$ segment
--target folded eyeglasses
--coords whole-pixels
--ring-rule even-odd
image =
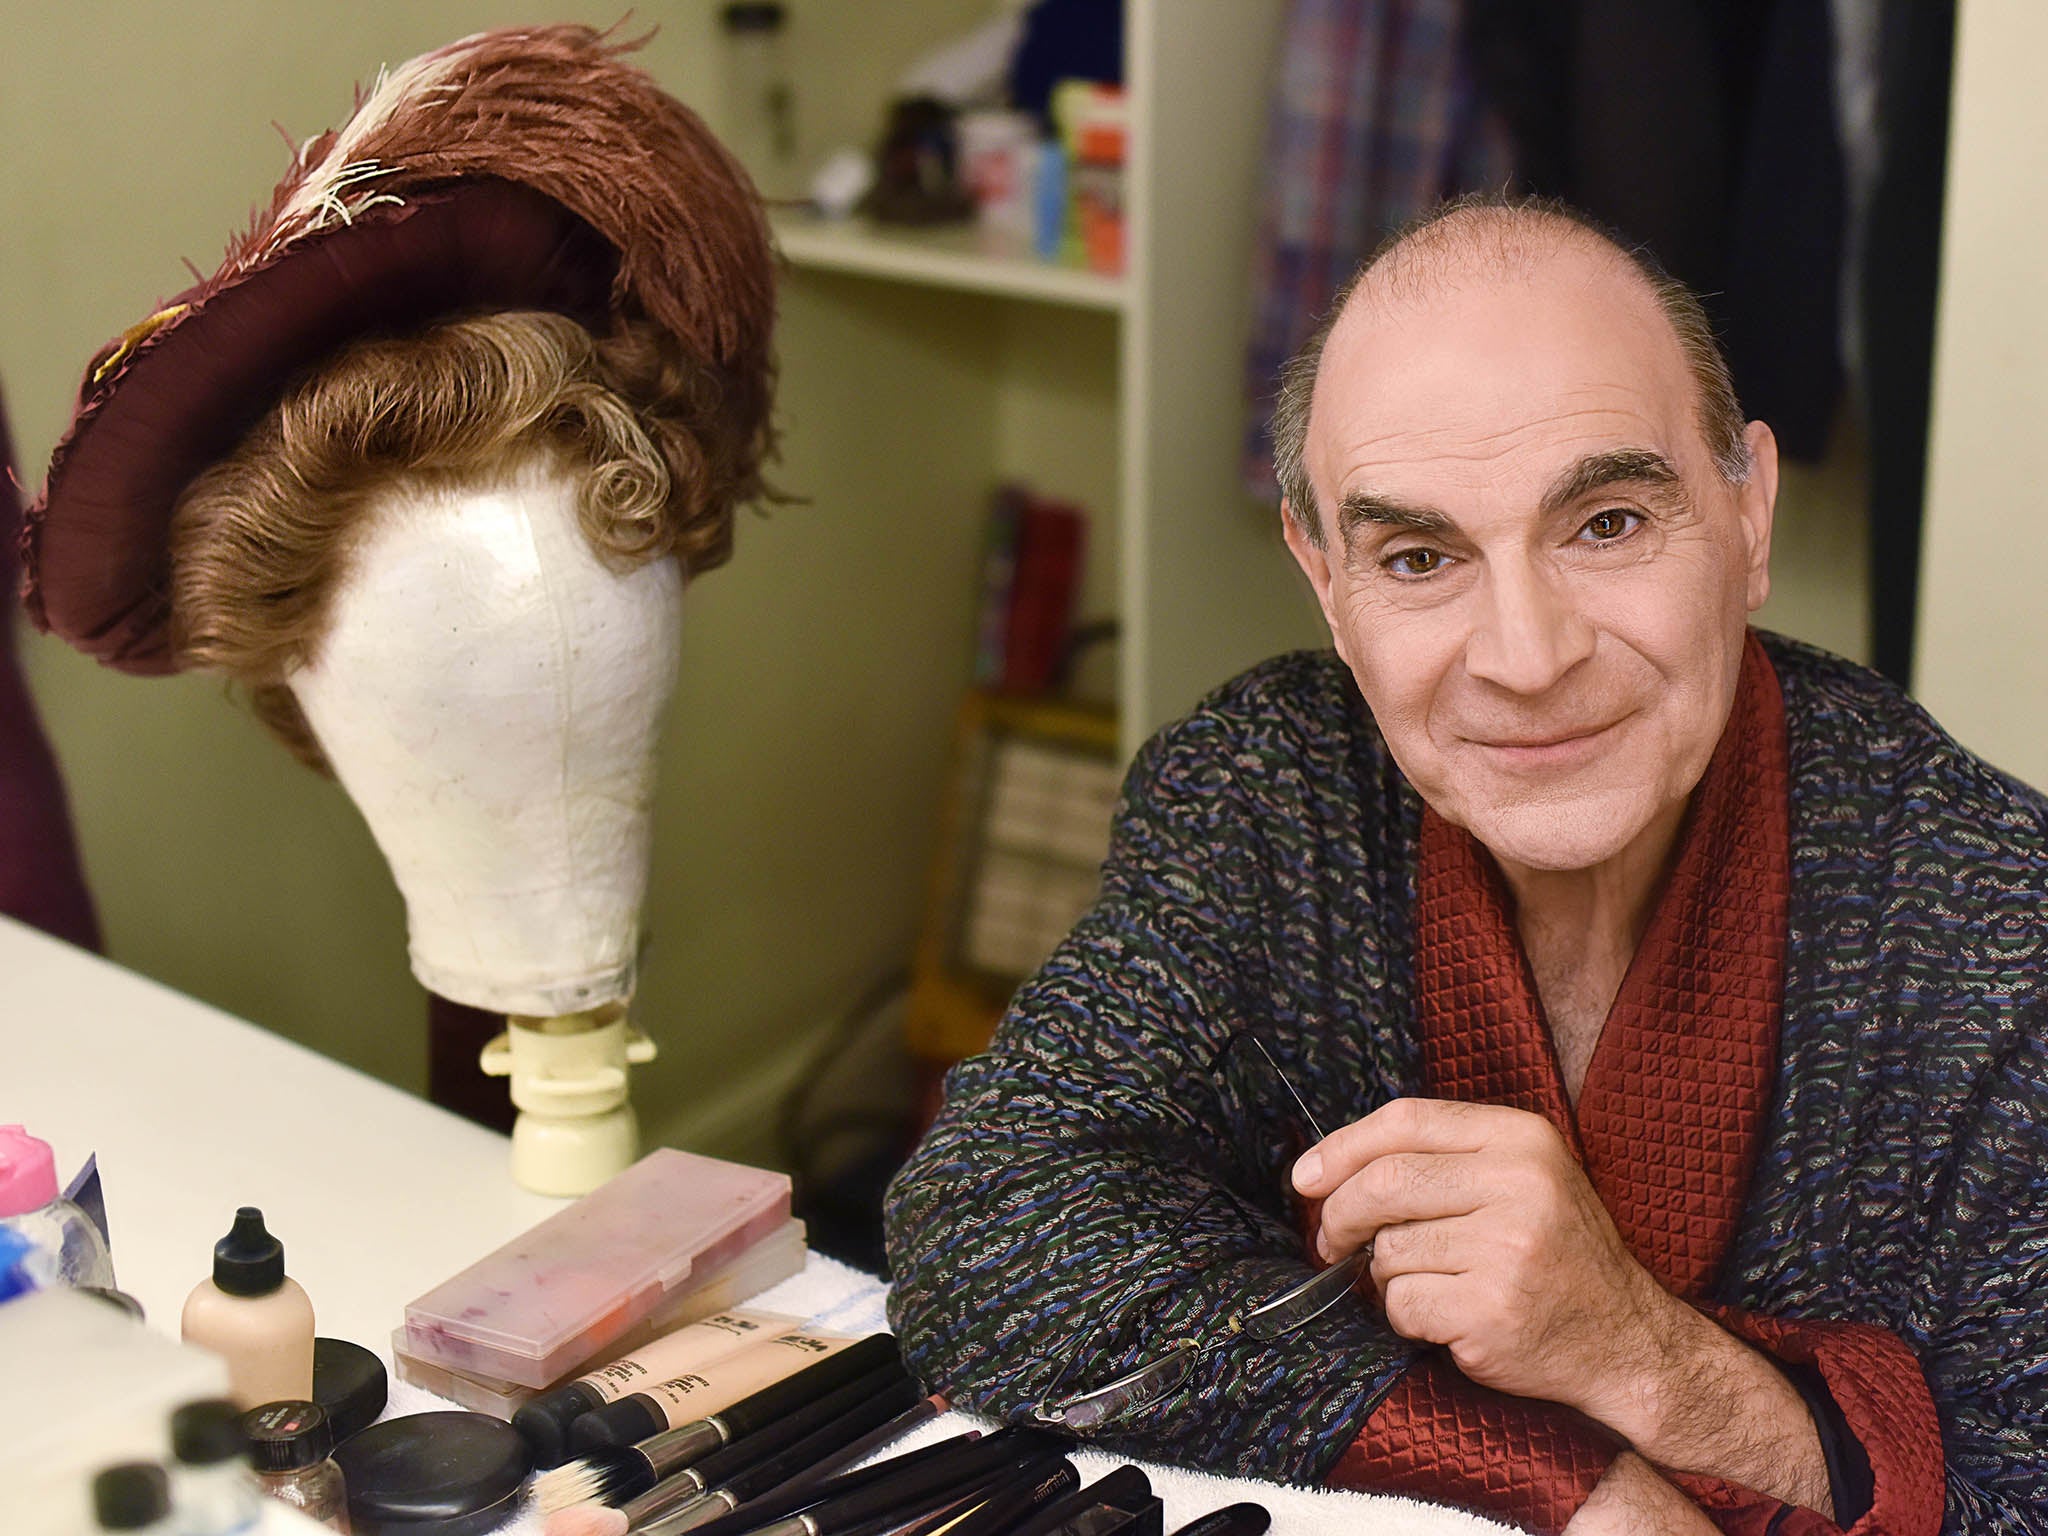
[[[1197,1360],[1209,1351],[1242,1335],[1266,1343],[1306,1324],[1328,1311],[1352,1289],[1371,1262],[1372,1249],[1369,1243],[1342,1260],[1252,1306],[1231,1311],[1213,1331],[1164,1340],[1157,1357],[1106,1384],[1043,1400],[1031,1410],[1039,1422],[1082,1433],[1159,1401],[1187,1381]],[[1326,1134],[1266,1047],[1248,1032],[1240,1031],[1226,1038],[1206,1063],[1212,1072],[1219,1069],[1226,1055],[1242,1042],[1254,1048],[1277,1076],[1318,1142]],[[1240,1197],[1220,1183],[1210,1188],[1166,1235],[1152,1242],[1145,1256],[1174,1245],[1202,1210],[1221,1194],[1247,1213],[1258,1214]],[[1120,1315],[1142,1283],[1144,1263],[1131,1288],[1106,1317]],[[1066,1375],[1064,1368],[1054,1379],[1055,1388]]]

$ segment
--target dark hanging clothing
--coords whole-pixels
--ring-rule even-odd
[[[14,478],[14,459],[4,411],[0,405],[0,912],[85,948],[99,949],[99,926],[84,879],[62,782],[17,655],[14,631],[20,578],[17,544],[21,525],[21,506]]]

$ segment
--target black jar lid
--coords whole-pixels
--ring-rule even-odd
[[[249,1439],[251,1464],[260,1472],[287,1472],[313,1466],[328,1458],[333,1449],[333,1430],[323,1410],[314,1402],[303,1400],[280,1400],[249,1410],[242,1416],[241,1427]]]
[[[318,1336],[314,1343],[313,1398],[327,1413],[337,1447],[372,1424],[384,1410],[388,1396],[388,1373],[377,1354],[348,1340]]]
[[[505,1421],[479,1413],[445,1410],[386,1420],[358,1433],[335,1453],[343,1473],[351,1521],[357,1536],[471,1536],[494,1528],[509,1515],[531,1466],[530,1451],[522,1437]]]

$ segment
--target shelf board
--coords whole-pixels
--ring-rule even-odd
[[[1020,256],[991,253],[983,247],[983,235],[972,226],[950,226],[938,229],[882,229],[862,221],[828,221],[802,214],[778,214],[773,221],[774,235],[784,256],[797,267],[852,273],[889,280],[971,291],[1108,312],[1121,312],[1127,288],[1124,279]]]

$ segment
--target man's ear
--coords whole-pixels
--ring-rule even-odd
[[[1734,494],[1744,539],[1748,610],[1753,613],[1768,599],[1770,588],[1769,567],[1776,497],[1779,483],[1779,461],[1774,432],[1762,421],[1750,421],[1744,434],[1751,461],[1750,475]]]
[[[1338,635],[1331,599],[1331,569],[1326,551],[1322,546],[1312,541],[1299,519],[1295,517],[1287,500],[1283,498],[1280,512],[1286,544],[1311,586],[1334,640]]]

